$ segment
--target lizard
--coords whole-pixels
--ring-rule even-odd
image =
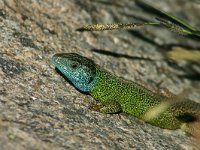
[[[102,113],[110,114],[123,112],[129,114],[142,120],[152,125],[157,126],[161,128],[174,130],[177,129],[181,129],[186,132],[196,136],[200,135],[200,104],[191,100],[187,99],[180,100],[176,100],[176,97],[168,97],[158,93],[156,93],[135,82],[124,79],[113,74],[103,68],[92,60],[86,57],[80,55],[76,53],[58,53],[53,55],[52,62],[57,70],[78,90],[84,93],[90,94],[98,103],[93,105],[96,110]]]

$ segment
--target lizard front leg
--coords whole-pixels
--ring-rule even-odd
[[[98,102],[94,104],[90,107],[91,109],[102,113],[109,114],[118,113],[122,111],[122,109],[119,103],[115,101],[110,101],[112,102],[108,102],[104,103]]]

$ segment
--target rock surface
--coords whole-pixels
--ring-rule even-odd
[[[124,114],[115,115],[103,114],[89,110],[88,108],[94,100],[90,96],[80,93],[55,72],[53,65],[51,63],[51,58],[53,54],[61,52],[75,52],[90,58],[105,68],[117,75],[133,81],[142,81],[154,87],[161,88],[166,88],[177,95],[187,88],[192,92],[187,96],[196,101],[200,101],[200,93],[198,87],[200,84],[200,66],[198,62],[189,62],[185,61],[178,63],[167,60],[165,53],[176,47],[192,49],[200,49],[199,42],[174,34],[163,28],[150,26],[130,31],[120,30],[114,31],[92,32],[77,32],[76,29],[84,25],[98,23],[129,22],[136,22],[146,20],[151,20],[155,16],[132,1],[127,0],[119,1],[110,0],[112,1],[100,0],[96,1],[88,0],[81,1],[75,0],[0,0],[0,118],[0,149],[3,150],[43,150],[86,149],[111,149],[164,150],[175,149],[180,150],[193,149],[197,149],[197,144],[194,143],[193,138],[179,130],[173,131],[158,128],[145,123],[131,116]],[[197,27],[200,26],[199,17],[200,19],[200,5],[198,1],[178,0],[168,0],[164,1],[156,0],[153,2],[149,0],[149,3],[184,20]]]

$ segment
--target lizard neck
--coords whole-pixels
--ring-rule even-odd
[[[97,80],[97,76],[95,76],[92,82],[91,80],[91,83],[86,85],[85,84],[77,83],[79,82],[75,83],[74,84],[74,85],[79,91],[87,93],[91,93],[91,92],[96,86]]]
[[[94,87],[90,92],[90,93],[92,96],[94,98],[101,101],[102,102],[109,100],[109,97],[113,97],[116,91],[114,87],[115,87],[119,80],[113,75],[109,72],[100,67],[101,66],[96,65],[96,82]]]

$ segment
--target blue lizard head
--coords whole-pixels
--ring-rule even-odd
[[[91,60],[85,57],[79,55],[75,53],[57,53],[59,54],[55,54],[52,58],[52,62],[59,71],[79,90],[83,92],[89,92],[94,88],[96,81],[96,70],[95,63]]]

